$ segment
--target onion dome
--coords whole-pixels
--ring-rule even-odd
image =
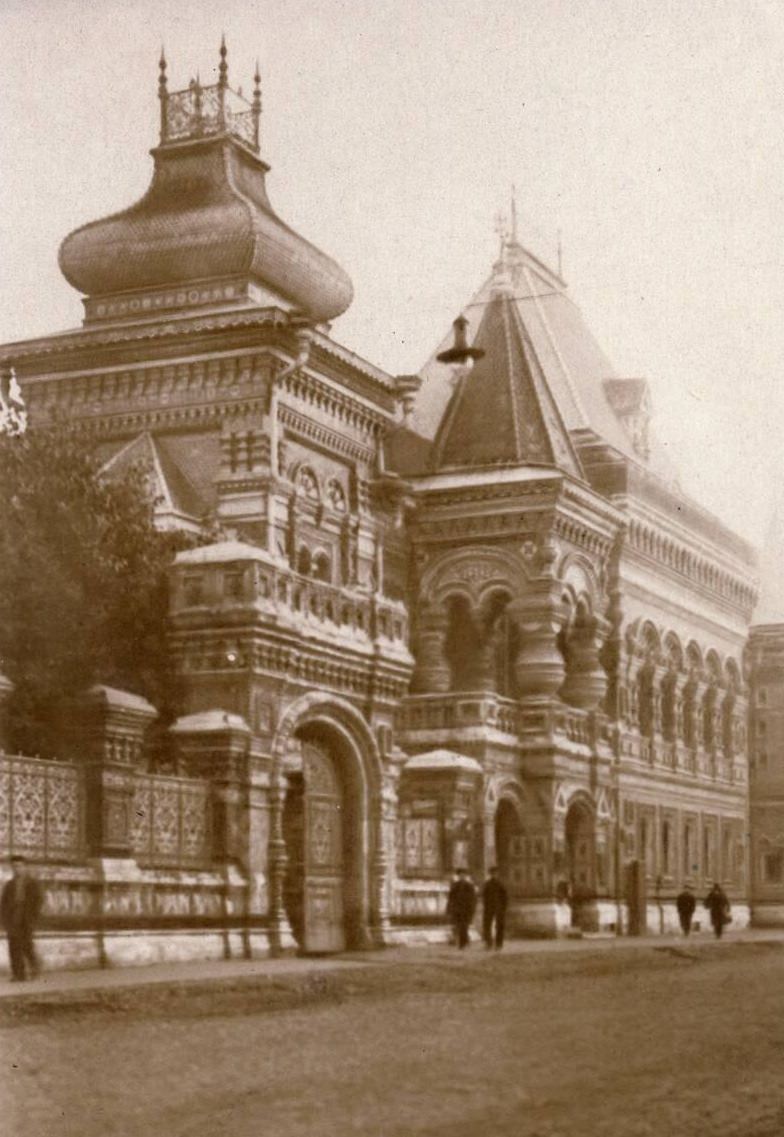
[[[257,67],[252,103],[228,86],[225,42],[222,46],[218,84],[205,88],[195,79],[184,91],[167,92],[165,59],[161,56],[159,86],[161,109],[160,145],[151,152],[155,162],[152,183],[143,198],[129,209],[78,228],[62,242],[59,257],[61,270],[71,285],[87,296],[87,320],[153,314],[157,310],[217,302],[276,303],[316,323],[333,319],[345,311],[354,296],[351,281],[338,264],[280,221],[269,202],[264,178],[270,167],[259,158],[260,80]],[[123,303],[106,303],[106,298],[126,295]]]

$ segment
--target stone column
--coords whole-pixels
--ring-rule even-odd
[[[7,705],[14,685],[0,672],[0,753],[6,750],[10,746],[8,722],[7,717]]]
[[[563,607],[556,598],[554,590],[548,580],[544,585],[534,589],[525,598],[509,603],[509,613],[516,622],[520,632],[520,646],[514,663],[515,677],[521,699],[554,697],[563,685],[565,674],[565,663],[557,641],[563,622]]]
[[[373,908],[370,931],[376,946],[383,946],[388,942],[390,934],[390,915],[391,911],[390,894],[392,883],[391,878],[395,873],[394,855],[390,856],[390,850],[394,850],[394,827],[397,816],[398,804],[398,771],[390,773],[384,777],[382,787],[378,813],[378,825],[374,857],[371,866],[371,893]]]
[[[583,625],[575,627],[569,639],[567,674],[561,693],[563,700],[573,706],[588,710],[595,710],[602,701],[607,691],[607,676],[600,660],[600,654],[609,626],[605,620],[595,617]]]
[[[211,791],[212,819],[212,853],[215,869],[223,875],[224,919],[226,923],[226,955],[240,953],[247,957],[265,954],[269,947],[269,931],[262,919],[269,912],[268,845],[268,758],[251,752],[251,730],[241,716],[220,709],[181,717],[170,729],[179,767],[209,783]]]
[[[130,859],[132,855],[132,819],[135,773],[141,761],[145,731],[158,713],[144,698],[97,684],[81,700],[77,713],[81,729],[81,745],[86,771],[86,811],[88,847],[92,856]]]
[[[213,815],[213,857],[219,863],[237,861],[247,868],[250,858],[247,821],[245,815],[249,777],[248,769],[250,729],[241,715],[215,710],[186,716],[177,720],[170,729],[174,742],[179,767],[187,770],[190,775],[209,779],[212,785]]]
[[[422,611],[417,632],[415,654],[416,661],[412,684],[412,688],[415,693],[444,693],[450,690],[450,668],[445,655],[445,647],[448,619],[447,614],[443,608],[429,607]]]
[[[283,832],[283,813],[286,794],[285,776],[279,772],[273,776],[270,788],[269,884],[269,920],[270,942],[273,953],[278,954],[285,950],[293,948],[296,944],[285,908],[284,895],[286,872],[288,860]]]

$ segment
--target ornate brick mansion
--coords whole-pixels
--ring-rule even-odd
[[[3,347],[0,358],[19,378],[33,427],[56,414],[81,425],[111,473],[142,461],[155,487],[160,525],[197,531],[216,520],[223,539],[179,554],[171,576],[170,659],[186,693],[181,715],[169,729],[172,769],[152,766],[146,741],[157,711],[135,694],[95,687],[81,756],[72,763],[0,757],[0,841],[35,858],[46,887],[49,956],[114,961],[300,949],[323,951],[444,936],[445,892],[454,867],[466,864],[476,880],[495,862],[511,893],[510,920],[517,934],[555,935],[569,930],[659,931],[675,926],[674,897],[686,882],[703,894],[719,878],[731,897],[737,926],[749,920],[752,875],[770,906],[784,893],[784,793],[764,849],[750,840],[747,640],[757,598],[753,549],[680,491],[651,431],[648,383],[614,374],[560,277],[523,247],[512,227],[485,282],[417,376],[391,376],[338,343],[329,326],[352,302],[352,284],[339,266],[279,220],[269,201],[259,143],[261,100],[258,76],[250,103],[229,86],[224,48],[217,85],[170,92],[160,61],[161,127],[150,188],[135,206],[72,232],[60,247],[61,272],[85,298],[82,328]],[[775,643],[775,674],[784,706],[784,634]],[[756,636],[757,670],[767,662],[771,632]]]

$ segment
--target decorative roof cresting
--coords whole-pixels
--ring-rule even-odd
[[[224,36],[221,41],[218,83],[202,87],[198,74],[184,90],[169,92],[167,84],[167,62],[162,48],[159,66],[158,94],[161,106],[160,145],[228,133],[251,148],[256,154],[260,151],[261,83],[258,60],[255,68],[253,100],[249,102],[242,96],[241,89],[235,91],[228,83],[227,49]]]

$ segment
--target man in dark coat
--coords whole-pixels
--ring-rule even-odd
[[[468,877],[466,869],[460,867],[457,871],[457,878],[450,886],[447,905],[447,915],[452,922],[457,946],[462,950],[469,945],[469,927],[474,915],[476,907],[476,891],[475,887]]]
[[[9,957],[13,981],[21,981],[29,976],[35,978],[41,970],[33,942],[34,932],[43,903],[43,894],[40,884],[30,872],[25,857],[15,855],[11,859],[12,877],[5,885],[0,896],[0,921],[7,934]]]
[[[508,898],[507,890],[499,878],[497,868],[494,866],[489,869],[489,876],[482,889],[483,915],[483,934],[486,948],[491,949],[494,945],[497,950],[503,946],[505,926],[505,920]]]
[[[676,898],[676,905],[683,934],[687,937],[690,933],[693,915],[696,907],[696,899],[689,885],[686,885]]]
[[[730,905],[727,895],[718,883],[714,883],[704,902],[705,907],[709,910],[711,922],[717,939],[721,938],[725,924],[729,923],[731,919],[730,910]]]

